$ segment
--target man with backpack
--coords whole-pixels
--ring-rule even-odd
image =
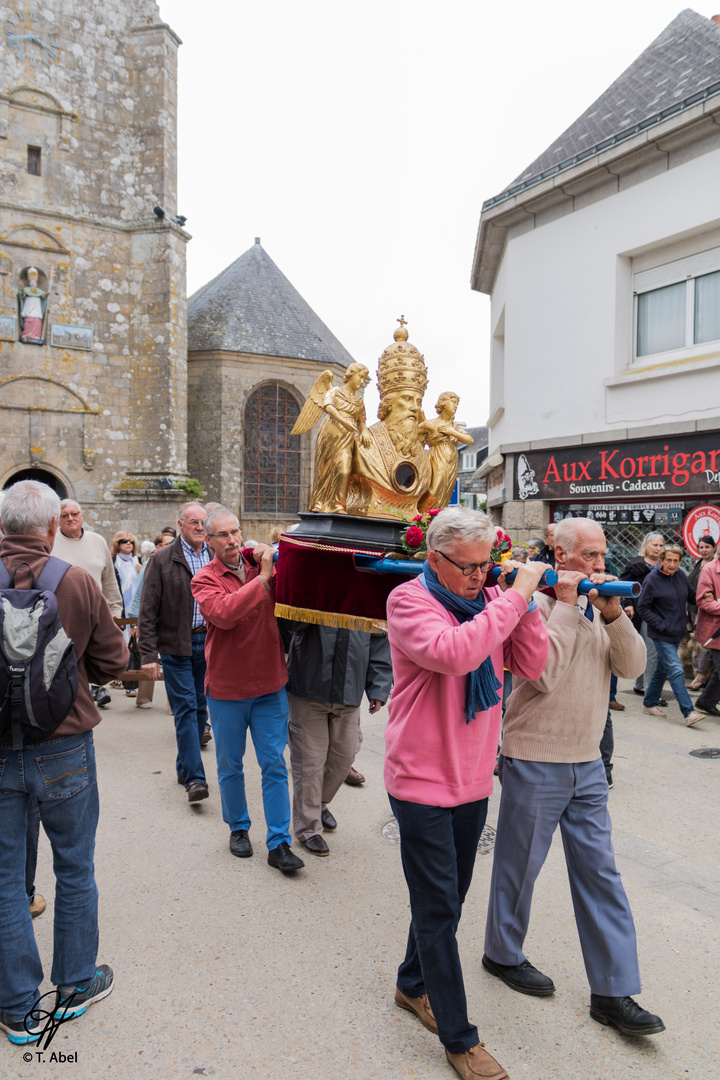
[[[99,805],[92,731],[102,717],[93,704],[89,683],[103,684],[125,672],[126,646],[97,583],[83,570],[51,557],[61,504],[53,489],[37,481],[21,481],[6,491],[0,514],[0,528],[4,534],[0,551],[0,610],[2,614],[0,649],[0,1027],[16,1045],[37,1041],[46,1025],[48,1009],[59,1018],[73,1018],[112,991],[114,975],[107,965],[96,966],[98,931],[98,893],[94,877],[93,857]],[[25,893],[25,851],[28,805],[33,794],[38,800],[41,820],[52,847],[56,882],[53,964],[50,978],[58,990],[54,999],[42,999],[43,1021],[34,1012],[43,973]],[[23,625],[37,628],[37,635],[18,632]]]

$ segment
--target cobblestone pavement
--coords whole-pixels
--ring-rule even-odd
[[[306,869],[288,878],[266,865],[259,771],[250,748],[246,760],[255,857],[240,861],[229,854],[217,789],[212,741],[205,752],[211,798],[191,808],[175,779],[174,729],[159,686],[153,710],[139,710],[116,690],[96,732],[101,792],[101,816],[96,859],[101,901],[100,962],[110,963],[116,974],[115,992],[81,1018],[60,1028],[41,1062],[30,1048],[0,1044],[0,1077],[88,1080],[109,1074],[115,1080],[171,1080],[202,1075],[237,1080],[361,1080],[453,1077],[437,1039],[393,1004],[394,973],[404,949],[409,909],[394,832],[382,780],[384,712],[364,720],[365,741],[358,765],[368,778],[362,789],[343,786],[332,806],[339,828],[327,838],[332,854],[323,860],[304,854]],[[526,953],[558,986],[552,999],[537,999],[514,993],[482,970],[480,962],[492,854],[480,854],[459,934],[470,1012],[489,1048],[515,1080],[717,1080],[720,900],[720,760],[691,757],[690,750],[720,746],[720,721],[710,718],[688,730],[674,701],[661,719],[643,715],[640,700],[620,683],[625,712],[615,712],[615,785],[610,795],[617,855],[636,921],[644,989],[638,1000],[664,1019],[667,1032],[647,1039],[629,1039],[592,1021],[588,1012],[589,994],[572,914],[561,846],[557,838],[537,885]],[[53,885],[49,848],[42,835],[37,884],[49,907],[34,925],[48,974],[52,935]],[[497,821],[498,791],[490,802],[489,826]]]

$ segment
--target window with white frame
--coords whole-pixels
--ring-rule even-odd
[[[708,344],[715,343],[720,347],[720,248],[715,248],[633,273],[633,288],[635,301],[634,324],[634,356],[637,361],[660,354],[667,360],[690,358],[706,354]]]
[[[462,458],[462,464],[461,466],[462,470],[474,470],[476,466],[476,453],[470,452],[463,452],[461,456]]]

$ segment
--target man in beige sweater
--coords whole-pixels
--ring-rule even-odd
[[[99,586],[114,618],[123,615],[123,606],[108,545],[101,535],[84,529],[82,511],[78,503],[69,499],[61,500],[58,527],[53,546],[53,555],[85,570]],[[104,707],[111,702],[111,696],[104,686],[91,686],[93,698],[98,706]]]
[[[634,924],[629,904],[615,865],[608,808],[608,784],[599,748],[606,720],[610,675],[633,679],[645,669],[645,646],[616,597],[579,596],[577,588],[584,577],[598,584],[605,580],[606,539],[598,523],[581,518],[560,521],[555,530],[555,553],[559,579],[552,596],[538,593],[537,599],[549,640],[548,664],[539,680],[516,679],[504,720],[499,772],[502,788],[483,959],[485,969],[519,992],[544,997],[556,990],[552,980],[531,965],[523,952],[535,880],[543,865],[558,824],[561,830],[576,922],[591,992],[590,1015],[601,1024],[612,1024],[626,1035],[651,1035],[665,1030],[660,1018],[641,1008],[630,996],[641,990]]]

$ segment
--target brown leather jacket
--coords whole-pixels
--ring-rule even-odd
[[[192,653],[192,641],[191,636],[194,602],[190,586],[192,575],[181,546],[181,539],[179,535],[174,542],[152,554],[144,572],[139,610],[138,634],[143,664],[157,663],[161,654],[190,657]]]
[[[62,627],[75,645],[78,664],[78,694],[73,707],[51,738],[90,730],[100,722],[101,716],[91,697],[89,682],[101,685],[119,677],[126,670],[128,654],[122,632],[114,623],[108,604],[95,580],[82,568],[71,566],[57,588],[56,595]],[[2,540],[0,555],[11,575],[18,563],[27,562],[37,578],[51,553],[51,545],[42,537],[30,535],[5,535]],[[17,587],[30,587],[30,577],[26,569],[18,570]]]

